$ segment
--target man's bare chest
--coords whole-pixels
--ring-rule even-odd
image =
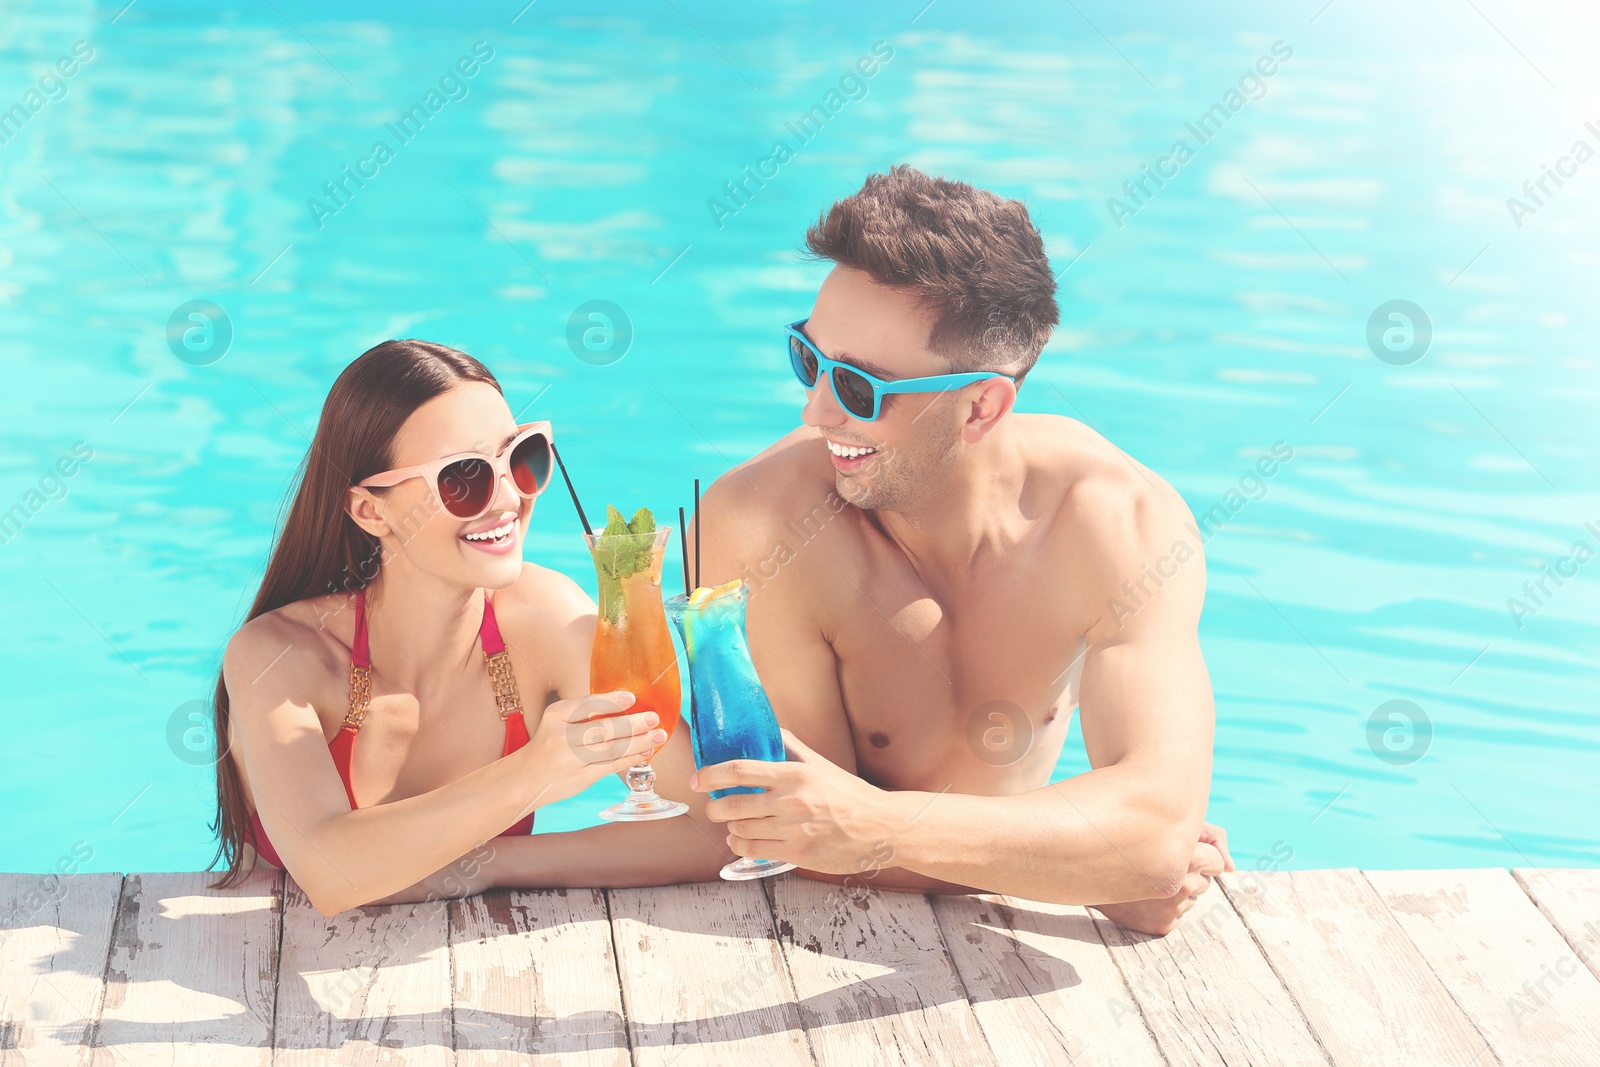
[[[972,595],[936,597],[914,583],[890,581],[858,587],[856,609],[841,626],[834,642],[845,708],[851,727],[860,775],[886,788],[998,795],[1024,791],[1046,784],[1059,756],[1078,697],[1086,627],[1071,604],[1046,582],[1018,583]]]

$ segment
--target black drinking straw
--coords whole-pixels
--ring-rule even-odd
[[[692,592],[690,585],[690,576],[686,530],[685,514],[684,507],[678,507],[680,527],[680,541],[682,552],[682,560],[685,595],[689,596]]]
[[[550,447],[570,494],[579,518],[583,526],[583,530],[586,535],[592,532],[570,477],[553,441],[552,440]]]
[[[701,570],[700,565],[700,530],[702,522],[700,512],[700,479],[694,479],[694,511],[696,518],[696,529],[694,549],[694,575],[696,587],[700,585]]]

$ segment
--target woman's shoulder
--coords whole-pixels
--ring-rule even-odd
[[[553,693],[585,692],[597,608],[591,598],[574,580],[559,571],[526,562],[516,582],[491,593],[496,614],[515,657],[520,654],[529,657],[529,666],[547,681]]]
[[[296,601],[260,615],[244,623],[229,639],[224,654],[224,675],[231,692],[250,690],[281,697],[293,692],[312,693],[327,679],[342,680],[347,675],[349,650],[354,628],[353,606],[341,594],[329,594]]]
[[[592,599],[573,579],[558,571],[529,562],[524,562],[522,572],[512,585],[492,592],[497,618],[504,618],[524,628],[543,631],[564,630],[573,624],[596,614],[596,607]]]

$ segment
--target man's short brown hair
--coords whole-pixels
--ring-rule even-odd
[[[936,317],[928,346],[949,361],[953,370],[1013,369],[1018,380],[1032,368],[1058,319],[1054,279],[1040,237],[1022,203],[964,183],[935,178],[904,164],[868,177],[859,191],[834,203],[806,233],[805,244],[811,256],[862,271],[879,284],[909,292]]]

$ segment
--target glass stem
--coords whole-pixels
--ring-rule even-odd
[[[625,775],[625,780],[633,796],[637,799],[655,799],[654,785],[655,781],[655,773],[652,766],[647,762],[642,762],[629,768]]]

